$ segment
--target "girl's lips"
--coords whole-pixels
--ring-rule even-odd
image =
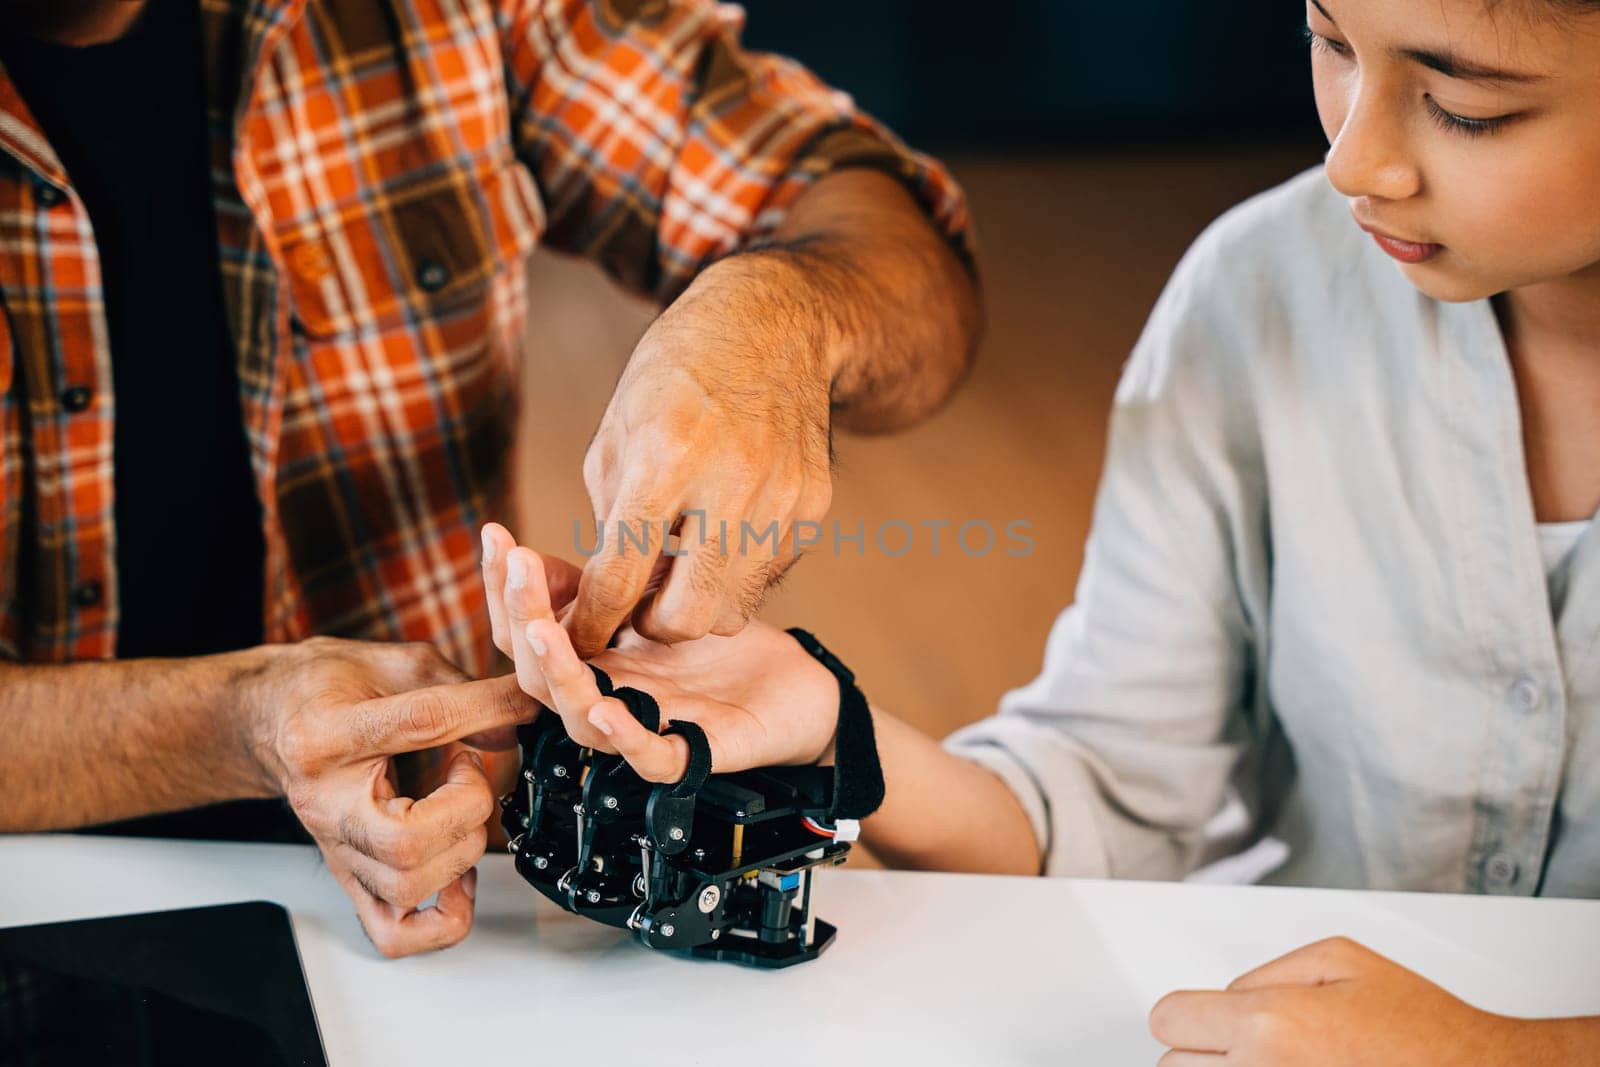
[[[1444,251],[1444,246],[1434,243],[1422,243],[1407,241],[1388,235],[1362,223],[1361,228],[1370,234],[1379,247],[1392,257],[1404,263],[1413,264],[1421,263],[1436,257]]]

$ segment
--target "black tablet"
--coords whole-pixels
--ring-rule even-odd
[[[287,912],[275,904],[256,902],[0,929],[0,1062],[10,1067],[179,1067],[226,1064],[242,1067],[327,1067]]]

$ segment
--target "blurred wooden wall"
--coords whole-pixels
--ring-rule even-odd
[[[1033,160],[957,159],[949,161],[972,198],[981,241],[990,327],[974,374],[945,410],[910,433],[871,439],[840,437],[835,499],[822,549],[801,561],[763,613],[770,622],[809,627],[854,667],[872,700],[938,736],[992,711],[1000,694],[1036,674],[1048,626],[1073,595],[1102,457],[1106,416],[1118,372],[1161,288],[1185,248],[1207,223],[1229,206],[1319,161],[1312,148],[1211,151],[1184,150]],[[591,516],[579,470],[585,447],[630,351],[654,310],[617,292],[597,271],[581,263],[541,254],[534,271],[534,306],[526,379],[532,414],[519,439],[519,539],[547,551],[572,557],[573,521]],[[976,559],[953,546],[957,524],[985,520],[1000,533],[1011,520],[1031,522],[1032,553],[1019,559],[1001,550]],[[917,532],[915,549],[895,559],[876,552],[871,533],[890,519],[910,523]],[[831,554],[831,521],[849,531],[866,522],[867,554]],[[950,520],[936,558],[923,521]]]

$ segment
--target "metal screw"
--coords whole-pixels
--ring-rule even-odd
[[[618,805],[618,800],[616,796],[612,795],[608,795],[604,797],[603,803],[606,808],[611,809],[615,809]]]
[[[721,933],[721,929],[713,929],[711,932],[711,936],[713,940],[720,938]]]
[[[670,828],[668,836],[671,840],[678,841],[684,839],[684,831],[682,827],[674,826]]]
[[[590,889],[585,895],[589,903],[597,903],[601,900],[601,895],[598,891]]]
[[[672,938],[675,934],[675,928],[671,923],[663,925],[660,929],[661,935],[665,938]]]
[[[720,901],[721,892],[717,885],[709,885],[699,894],[698,907],[703,914],[710,914],[717,906]]]
[[[697,862],[703,862],[708,854],[704,848],[696,848],[693,853],[694,857]]]
[[[552,773],[555,778],[564,778],[568,776],[568,769],[563,765],[557,765],[552,766]]]
[[[636,896],[643,897],[646,895],[646,881],[644,873],[637,874],[633,882],[633,891]]]
[[[547,868],[549,864],[548,859],[542,856],[536,856],[532,862],[536,869],[543,870]]]

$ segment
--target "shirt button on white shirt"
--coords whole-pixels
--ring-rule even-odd
[[[1516,881],[1519,871],[1519,864],[1509,853],[1499,852],[1490,856],[1486,862],[1484,871],[1486,884],[1491,890],[1504,890],[1510,888]]]
[[[1524,712],[1532,712],[1539,708],[1543,699],[1542,687],[1530,677],[1522,676],[1513,684],[1511,694],[1513,703],[1516,708]]]

